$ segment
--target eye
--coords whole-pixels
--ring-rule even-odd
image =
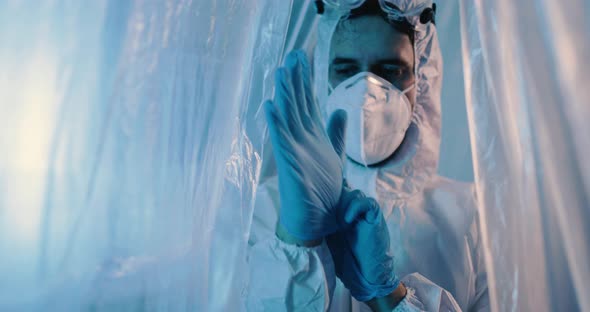
[[[334,71],[338,76],[345,77],[349,77],[359,72],[359,68],[357,66],[353,65],[336,65],[332,67]]]
[[[372,69],[373,73],[385,79],[393,84],[396,84],[404,80],[410,79],[410,71],[407,67],[400,64],[379,64]]]
[[[395,79],[400,78],[405,74],[405,70],[403,67],[395,65],[383,65],[382,68],[383,74],[388,77],[391,78]]]

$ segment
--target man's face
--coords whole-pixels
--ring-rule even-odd
[[[330,49],[330,56],[329,79],[331,86],[335,87],[342,82],[360,72],[371,72],[390,82],[402,91],[414,84],[414,52],[409,36],[395,29],[379,16],[362,16],[357,18],[342,21],[337,28],[333,36]],[[415,93],[415,87],[406,94],[414,106]]]

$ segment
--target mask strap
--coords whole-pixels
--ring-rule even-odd
[[[401,92],[403,93],[401,94],[405,94],[404,95],[410,91],[414,88],[416,83],[414,83],[416,82],[412,83],[412,85],[407,88]]]
[[[403,96],[410,101],[409,96],[408,98],[407,93],[413,89],[416,85],[416,82],[415,82],[410,86],[402,91],[402,96]],[[405,129],[407,131],[411,123],[412,118],[415,111],[414,108],[415,105],[413,106],[410,104],[411,115],[412,115]],[[407,102],[410,103],[411,103],[412,102]]]

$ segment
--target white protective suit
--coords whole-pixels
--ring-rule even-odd
[[[345,172],[350,185],[377,199],[388,225],[395,262],[395,269],[408,289],[408,294],[395,311],[458,311],[489,311],[488,290],[473,185],[450,180],[436,175],[439,156],[441,118],[440,97],[442,77],[442,60],[435,25],[430,23],[416,33],[414,46],[417,95],[411,125],[402,144],[391,159],[379,168],[366,168],[347,160]],[[275,237],[275,227],[278,219],[279,199],[277,176],[264,179],[258,190],[250,241],[250,284],[247,296],[248,311],[361,311],[371,311],[364,303],[357,302],[335,277],[331,256],[326,244],[311,248],[286,244]],[[325,105],[328,94],[329,49],[331,38],[342,13],[333,10],[323,13],[318,26],[318,41],[314,57],[315,88],[320,105]],[[431,1],[391,0],[403,11],[407,12]]]

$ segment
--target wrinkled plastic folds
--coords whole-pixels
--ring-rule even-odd
[[[590,27],[588,22],[590,3],[582,0],[560,1],[556,0],[528,1],[497,0],[493,1],[463,1],[461,5],[461,15],[466,97],[474,163],[475,183],[480,204],[484,238],[488,251],[486,259],[492,305],[495,311],[590,311],[590,305],[590,163],[587,159],[590,152],[590,104],[590,66]]]
[[[0,311],[241,311],[246,284],[245,253],[265,137],[265,120],[258,111],[263,99],[272,96],[273,74],[283,52],[292,1],[274,0],[240,1],[227,0],[205,1],[14,1],[0,1],[0,221]]]
[[[268,162],[264,120],[259,105],[273,94],[273,73],[285,52],[295,48],[314,49],[317,20],[312,1],[239,0],[97,1],[44,0],[38,1],[0,0],[0,310],[92,311],[240,311],[247,284],[244,261],[261,161]],[[487,255],[486,259],[493,307],[497,311],[563,311],[590,310],[589,233],[590,164],[584,158],[590,150],[589,74],[590,44],[589,4],[583,0],[485,1],[460,1],[461,30],[469,126]],[[461,69],[456,63],[459,47],[455,1],[438,1],[437,28],[445,61],[445,81],[442,88],[442,133],[439,172],[464,180],[470,180],[469,142],[464,142]]]

